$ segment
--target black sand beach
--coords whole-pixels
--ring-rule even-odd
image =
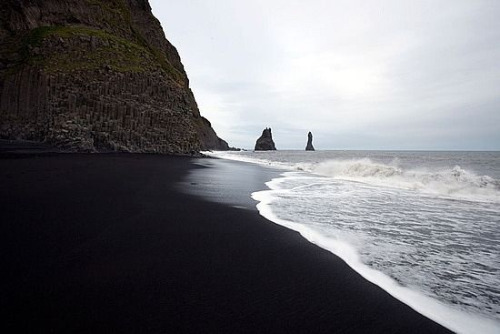
[[[211,163],[208,159],[198,159],[152,155],[14,155],[0,157],[1,284],[2,333],[24,332],[85,333],[107,332],[154,333],[278,333],[445,333],[446,329],[422,316],[361,277],[334,255],[309,243],[297,234],[263,219],[253,207],[254,202],[241,200],[254,190],[261,189],[267,172],[259,167],[228,162],[223,166]],[[192,187],[194,192],[220,194],[219,203],[180,191],[181,187]],[[185,179],[189,172],[200,168],[206,168],[207,182]],[[222,178],[225,182],[218,191],[214,191]],[[235,177],[248,173],[255,177]]]

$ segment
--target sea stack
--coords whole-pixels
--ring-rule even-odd
[[[261,151],[276,150],[275,144],[273,141],[272,137],[271,128],[267,128],[263,130],[261,137],[257,139],[255,147],[255,151]]]
[[[114,151],[164,153],[188,153],[201,150],[228,150],[228,144],[217,136],[208,120],[201,116],[179,56],[174,46],[166,39],[159,22],[153,15],[148,0],[122,0],[118,1],[98,0],[53,0],[35,1],[1,0],[0,8],[0,138],[38,141],[71,152],[101,152]]]
[[[308,134],[308,139],[307,144],[305,150],[308,151],[315,151],[315,150],[312,143],[313,137],[312,133],[310,131]]]

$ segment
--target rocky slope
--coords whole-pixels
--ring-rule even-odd
[[[211,149],[228,149],[227,143],[217,137],[208,120],[201,116],[177,51],[166,39],[159,21],[153,16],[148,0],[2,0],[0,4],[0,138],[33,140],[47,143],[73,151],[112,151],[180,153]]]

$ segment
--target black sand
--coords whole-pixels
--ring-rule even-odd
[[[182,186],[213,188],[218,182],[189,182],[185,177],[188,171],[203,167],[193,164],[193,159],[145,155],[70,155],[36,156],[0,158],[1,284],[2,332],[108,333],[209,333],[276,332],[343,333],[443,333],[445,329],[417,313],[361,277],[335,256],[307,242],[297,234],[265,220],[254,210],[245,209],[245,203],[216,203],[177,191]],[[234,182],[238,194],[246,196],[259,181],[259,167],[254,165],[255,183]],[[220,193],[231,193],[231,167],[227,167],[225,184]],[[214,175],[220,175],[221,169],[214,166]]]

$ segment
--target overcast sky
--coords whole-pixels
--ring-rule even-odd
[[[316,149],[435,149],[500,150],[500,0],[494,0],[396,0],[392,1],[338,0],[150,0],[154,14],[161,22],[167,38],[179,51],[202,115],[209,119],[219,136],[228,141],[231,146],[251,149],[265,127],[272,127],[274,140],[278,149],[304,149],[307,139],[307,132],[312,130]]]

